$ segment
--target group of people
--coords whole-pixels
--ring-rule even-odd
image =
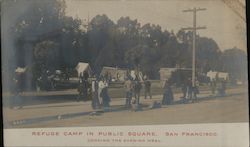
[[[223,79],[212,79],[210,83],[211,90],[213,95],[216,94],[216,90],[217,90],[217,94],[220,96],[224,96],[226,93],[226,81]]]
[[[99,78],[93,77],[89,86],[88,85],[87,83],[90,83],[87,78],[89,77],[85,72],[80,78],[80,82],[79,97],[88,97],[88,93],[92,93],[92,108],[94,109],[98,109],[102,108],[106,111],[110,111],[110,103],[111,99],[109,95],[108,88],[111,81],[107,78],[104,77],[106,76],[100,76]],[[141,108],[140,107],[140,96],[142,88],[143,86],[144,88],[144,99],[148,98],[152,99],[151,88],[151,83],[147,76],[142,77],[144,78],[139,78],[139,75],[134,78],[130,77],[132,76],[127,76],[125,79],[124,85],[125,93],[125,104],[126,108],[130,108],[134,103],[137,109]],[[182,98],[184,102],[188,102],[190,100],[193,102],[197,100],[197,94],[199,94],[199,87],[198,89],[199,84],[198,80],[195,80],[194,86],[190,77],[187,80],[183,82],[182,89],[183,96],[180,98]],[[165,81],[162,101],[161,104],[164,105],[169,105],[173,103],[174,99],[174,95],[171,86],[171,82],[167,81]],[[217,81],[211,81],[211,86],[213,95],[215,92],[216,87],[220,95],[225,95],[225,81],[215,82]],[[88,90],[88,86],[90,90],[89,92]]]
[[[194,86],[191,79],[189,78],[185,81],[184,82],[182,86],[182,91],[183,95],[182,97],[184,101],[191,100],[197,100],[197,95],[199,92],[199,83],[197,79],[195,81]]]
[[[135,78],[127,77],[124,83],[124,87],[126,92],[125,91],[126,99],[125,106],[127,107],[131,107],[132,103],[135,104],[138,109],[140,108],[140,96],[141,90],[143,85],[141,84],[144,84],[144,99],[147,99],[149,95],[150,100],[151,98],[152,100],[151,87],[151,83],[148,79],[147,76],[144,76],[143,81],[143,83],[138,76]],[[132,97],[134,96],[134,101],[132,101]]]
[[[98,109],[103,108],[105,112],[110,110],[110,103],[111,99],[109,95],[108,89],[110,81],[110,80],[103,76],[98,77],[94,75],[91,79],[90,81],[87,73],[84,73],[80,75],[79,80],[79,85],[78,90],[79,94],[77,100],[83,99],[87,100],[90,95],[92,95],[92,108],[94,109]],[[127,107],[131,107],[132,103],[137,105],[135,106],[139,107],[140,105],[140,96],[141,90],[143,85],[141,80],[137,75],[136,79],[129,76],[125,79],[124,85],[126,98],[125,106]],[[144,80],[143,80],[145,92],[144,91],[145,96],[144,97],[146,100],[149,96],[149,98],[152,99],[151,88],[151,83],[146,76],[145,78],[144,76]],[[132,102],[132,97],[134,97],[134,99]]]
[[[137,76],[133,79],[130,75],[125,78],[124,86],[125,92],[125,107],[130,109],[133,104],[136,106],[136,109],[140,109],[140,97],[141,91],[144,85],[144,99],[148,98],[152,99],[151,88],[151,81],[147,78],[149,77],[145,76],[142,79]],[[110,110],[110,103],[111,99],[108,92],[109,83],[110,81],[103,76],[96,78],[96,76],[94,76],[91,81],[91,85],[92,103],[92,108],[94,109],[98,109],[103,108],[105,112]],[[190,79],[185,82],[183,88],[182,86],[183,96],[184,99],[188,99],[197,98],[196,95],[198,92],[198,87],[194,87],[192,86],[192,82]],[[170,82],[166,81],[164,85],[164,89],[163,96],[161,104],[164,105],[168,105],[172,104],[174,99],[174,95],[172,91],[171,84]],[[82,85],[89,82],[83,74],[83,78],[80,78],[80,83],[84,83]],[[80,96],[87,97],[87,93],[89,93],[85,90],[82,90],[82,94],[80,91],[79,94]],[[87,84],[86,86],[82,86],[82,88],[87,87]]]
[[[96,78],[96,76],[91,77],[92,80],[90,82],[89,78],[89,74],[87,72],[83,72],[85,73],[80,74],[79,80],[79,84],[78,89],[79,94],[77,98],[77,102],[78,101],[81,99],[85,100],[92,99],[92,108],[94,109],[98,109],[102,108],[106,111],[110,110],[109,109],[110,104],[110,100],[111,100],[108,93],[109,80],[102,76],[101,76],[98,78]]]
[[[92,108],[95,109],[101,109],[99,108],[103,107],[104,111],[109,111],[110,109],[110,102],[111,100],[108,91],[109,81],[103,77],[97,78],[94,75],[94,79],[93,77],[91,86],[92,94]]]

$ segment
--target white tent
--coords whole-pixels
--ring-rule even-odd
[[[160,72],[159,70],[160,76],[160,80],[165,81],[169,79],[172,75],[172,73],[178,70],[183,71],[181,72],[186,71],[190,71],[191,73],[192,69],[188,68],[160,68]]]
[[[115,67],[103,67],[102,72],[101,70],[101,75],[103,75],[103,76],[108,73],[109,75],[110,73],[111,78],[115,80],[122,81],[124,81],[126,76],[127,76],[127,69],[123,69]]]
[[[224,72],[219,72],[219,78],[221,78],[225,80],[228,80],[229,76],[229,74]]]
[[[79,62],[76,67],[75,69],[76,69],[78,73],[78,77],[86,71],[87,72],[89,73],[87,74],[91,74],[91,69],[89,63]]]
[[[211,80],[216,79],[216,76],[220,79],[228,80],[229,76],[229,74],[224,72],[210,71],[208,72],[207,73],[207,77],[211,78],[209,79]]]
[[[15,71],[17,73],[24,73],[26,70],[26,68],[17,67]]]
[[[63,72],[60,70],[56,70],[55,73],[57,74],[61,74]]]

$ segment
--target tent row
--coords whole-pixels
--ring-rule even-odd
[[[129,74],[134,80],[136,77],[137,74],[139,78],[139,80],[143,80],[143,78],[145,78],[141,72],[136,73],[138,72],[136,70],[132,70],[124,69],[116,67],[110,67],[104,66],[106,67],[103,67],[101,72],[100,75],[101,75],[108,78],[113,81],[124,81]],[[185,73],[191,72],[193,70],[190,68],[160,68],[159,72],[160,74],[160,80],[166,81],[167,80],[171,77],[173,73],[177,71],[181,71]],[[78,77],[80,77],[85,72],[87,72],[90,76],[93,72],[89,63],[79,62],[75,68]],[[229,79],[229,74],[225,72],[210,71],[205,75],[211,80],[215,79],[217,78],[227,80]],[[17,73],[25,73],[27,70],[26,66],[25,68],[18,67],[15,71]],[[60,70],[56,70],[57,75],[58,74],[62,72]]]

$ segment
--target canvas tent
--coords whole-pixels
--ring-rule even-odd
[[[102,72],[101,70],[101,75],[104,76],[107,74],[110,76],[111,76],[112,80],[115,81],[124,81],[127,75],[127,71],[128,70],[114,67],[103,67]]]
[[[17,73],[25,73],[26,69],[26,68],[17,67],[15,71]]]
[[[173,72],[177,70],[176,68],[160,68],[160,72],[159,70],[160,76],[160,80],[166,81],[167,80],[171,77],[172,73]]]
[[[169,79],[170,78],[171,78],[173,72],[178,71],[176,70],[183,71],[191,71],[191,69],[189,68],[160,68],[160,72],[159,70],[160,76],[160,80],[165,81]]]
[[[111,77],[113,82],[114,81],[125,81],[125,80],[129,74],[134,80],[136,77],[136,70],[120,69],[122,68],[112,67],[103,67],[102,72],[101,70],[101,75],[106,76],[104,75],[109,74]],[[143,76],[142,72],[139,72],[138,74],[140,82],[141,81],[143,81]]]
[[[212,71],[208,71],[210,72],[207,72],[207,77],[209,77],[211,81],[212,80],[217,78],[227,80],[229,79],[229,74],[225,72]]]
[[[77,70],[78,76],[78,77],[86,71],[87,73],[88,71],[89,76],[92,72],[92,71],[90,67],[89,63],[79,62],[75,68]]]

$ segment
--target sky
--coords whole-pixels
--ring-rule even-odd
[[[247,50],[246,43],[246,22],[235,13],[224,3],[220,0],[67,0],[66,3],[67,6],[66,11],[66,15],[81,18],[85,23],[89,15],[90,20],[94,17],[99,14],[106,14],[109,18],[115,22],[122,16],[128,16],[132,19],[137,19],[141,25],[148,23],[155,24],[159,24],[163,30],[171,31],[172,30],[176,33],[182,28],[191,27],[193,22],[193,13],[186,13],[182,12],[183,10],[196,7],[202,8],[206,8],[206,11],[199,11],[197,14],[197,26],[205,26],[208,28],[204,30],[200,30],[196,33],[202,36],[212,38],[216,41],[222,51],[228,49],[235,47],[239,48],[246,51]]]

